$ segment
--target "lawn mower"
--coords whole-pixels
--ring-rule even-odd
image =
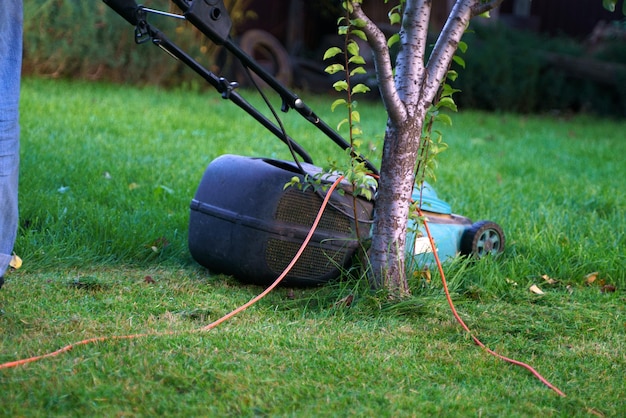
[[[230,37],[232,23],[222,0],[173,0],[183,14],[177,15],[144,7],[131,0],[103,0],[134,27],[136,43],[150,41],[195,71],[227,99],[234,103],[288,146],[294,161],[223,154],[209,164],[190,205],[188,246],[191,254],[198,263],[213,272],[228,274],[245,283],[269,285],[280,275],[296,254],[309,230],[325,196],[325,187],[339,176],[332,173],[325,175],[301,146],[286,134],[281,124],[270,121],[236,91],[238,84],[210,72],[172,42],[159,30],[148,22],[149,14],[159,14],[187,20],[215,44],[220,45],[280,96],[283,112],[296,111],[345,151],[351,148],[349,143],[319,117],[305,103],[240,48]],[[360,244],[356,238],[357,229],[369,235],[375,208],[375,198],[369,200],[361,196],[354,198],[351,184],[342,180],[339,186],[342,192],[333,194],[310,243],[282,283],[291,286],[307,286],[324,284],[339,277],[343,269],[349,267]],[[428,183],[412,193],[426,217],[437,248],[433,249],[422,227],[413,221],[408,224],[407,252],[420,266],[432,262],[434,250],[443,261],[461,255],[481,257],[503,251],[505,240],[502,228],[493,222],[483,221],[473,223],[470,219],[452,213],[450,206],[440,199]],[[321,179],[317,187],[285,187],[295,176],[302,185],[311,178]],[[364,163],[373,174],[377,174],[377,168],[362,155],[352,155]]]

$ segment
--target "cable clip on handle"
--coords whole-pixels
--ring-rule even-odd
[[[146,16],[146,12],[141,4],[136,10],[135,14],[136,18],[135,31],[135,44],[142,44],[150,41],[151,37],[150,33],[148,29],[148,25]]]
[[[239,84],[236,82],[229,82],[226,78],[222,77],[220,77],[218,81],[218,90],[221,94],[223,99],[229,99],[231,94],[233,90],[239,87]]]

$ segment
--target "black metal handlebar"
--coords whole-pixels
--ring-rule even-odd
[[[283,85],[233,42],[230,36],[232,22],[222,0],[172,0],[181,10],[185,19],[196,27],[215,44],[221,45],[238,59],[245,66],[257,75],[281,97],[283,112],[293,109],[315,126],[340,147],[345,150],[350,149],[350,145],[345,139],[329,126],[299,97]],[[150,37],[154,43],[183,62],[201,76],[226,98],[232,101],[244,110],[271,132],[288,145],[308,163],[312,163],[311,158],[304,149],[238,94],[233,90],[237,85],[214,75],[166,38],[161,32],[146,23],[144,8],[133,0],[102,0],[130,23]],[[377,175],[378,169],[362,155],[352,155],[364,162],[369,170]]]

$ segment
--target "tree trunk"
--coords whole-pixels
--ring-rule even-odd
[[[378,192],[370,252],[371,269],[370,274],[370,285],[375,289],[385,288],[394,297],[403,297],[409,294],[408,283],[406,279],[405,262],[406,232],[409,209],[414,183],[414,170],[417,157],[420,136],[416,132],[421,133],[423,118],[414,118],[399,126],[389,123],[386,131]]]
[[[403,7],[403,14],[399,38],[399,51],[394,74],[385,36],[363,12],[358,2],[352,4],[355,16],[364,22],[363,30],[373,51],[380,92],[389,117],[385,136],[370,251],[370,285],[377,289],[386,288],[393,297],[402,297],[409,294],[405,268],[406,233],[411,199],[414,183],[414,173],[425,115],[436,96],[464,32],[471,18],[497,7],[504,0],[456,0],[426,65],[424,65],[429,20],[433,0],[406,0]]]

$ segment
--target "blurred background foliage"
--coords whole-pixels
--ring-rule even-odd
[[[465,55],[466,69],[459,69],[460,75],[454,86],[462,90],[455,98],[461,107],[499,111],[529,113],[544,112],[584,112],[622,117],[626,114],[626,21],[611,22],[600,41],[542,34],[519,30],[500,24],[474,25],[464,37],[470,47]],[[25,2],[24,74],[52,78],[99,80],[137,85],[156,85],[165,87],[204,88],[205,84],[196,74],[152,45],[135,45],[134,28],[101,1],[63,0],[35,0]],[[181,20],[151,15],[150,23],[160,29],[179,46],[207,68],[219,75],[229,64],[229,57],[189,24]],[[250,7],[251,0],[225,0],[236,29],[256,18]],[[171,2],[148,0],[142,3],[147,7],[161,8],[176,13],[181,13]]]
[[[122,82],[143,85],[177,86],[187,83],[195,83],[196,74],[186,70],[182,64],[152,45],[135,45],[134,28],[101,1],[63,0],[36,0],[24,2],[24,74],[52,78],[65,78]],[[218,71],[216,64],[220,61],[218,48],[208,40],[191,25],[183,20],[151,15],[149,21],[186,52],[211,70]],[[247,0],[226,0],[225,4],[235,25],[252,15],[246,11]],[[142,5],[163,10],[163,1],[144,0]],[[180,14],[180,10],[168,1],[169,6],[165,11]]]
[[[493,111],[497,110],[521,113],[554,112],[581,112],[625,117],[626,110],[626,24],[617,21],[608,27],[601,39],[579,39],[562,36],[550,36],[529,31],[516,30],[501,24],[489,25],[474,25],[464,38],[469,47],[464,57],[466,69],[459,69],[459,78],[453,86],[463,91],[454,98],[460,106]]]

